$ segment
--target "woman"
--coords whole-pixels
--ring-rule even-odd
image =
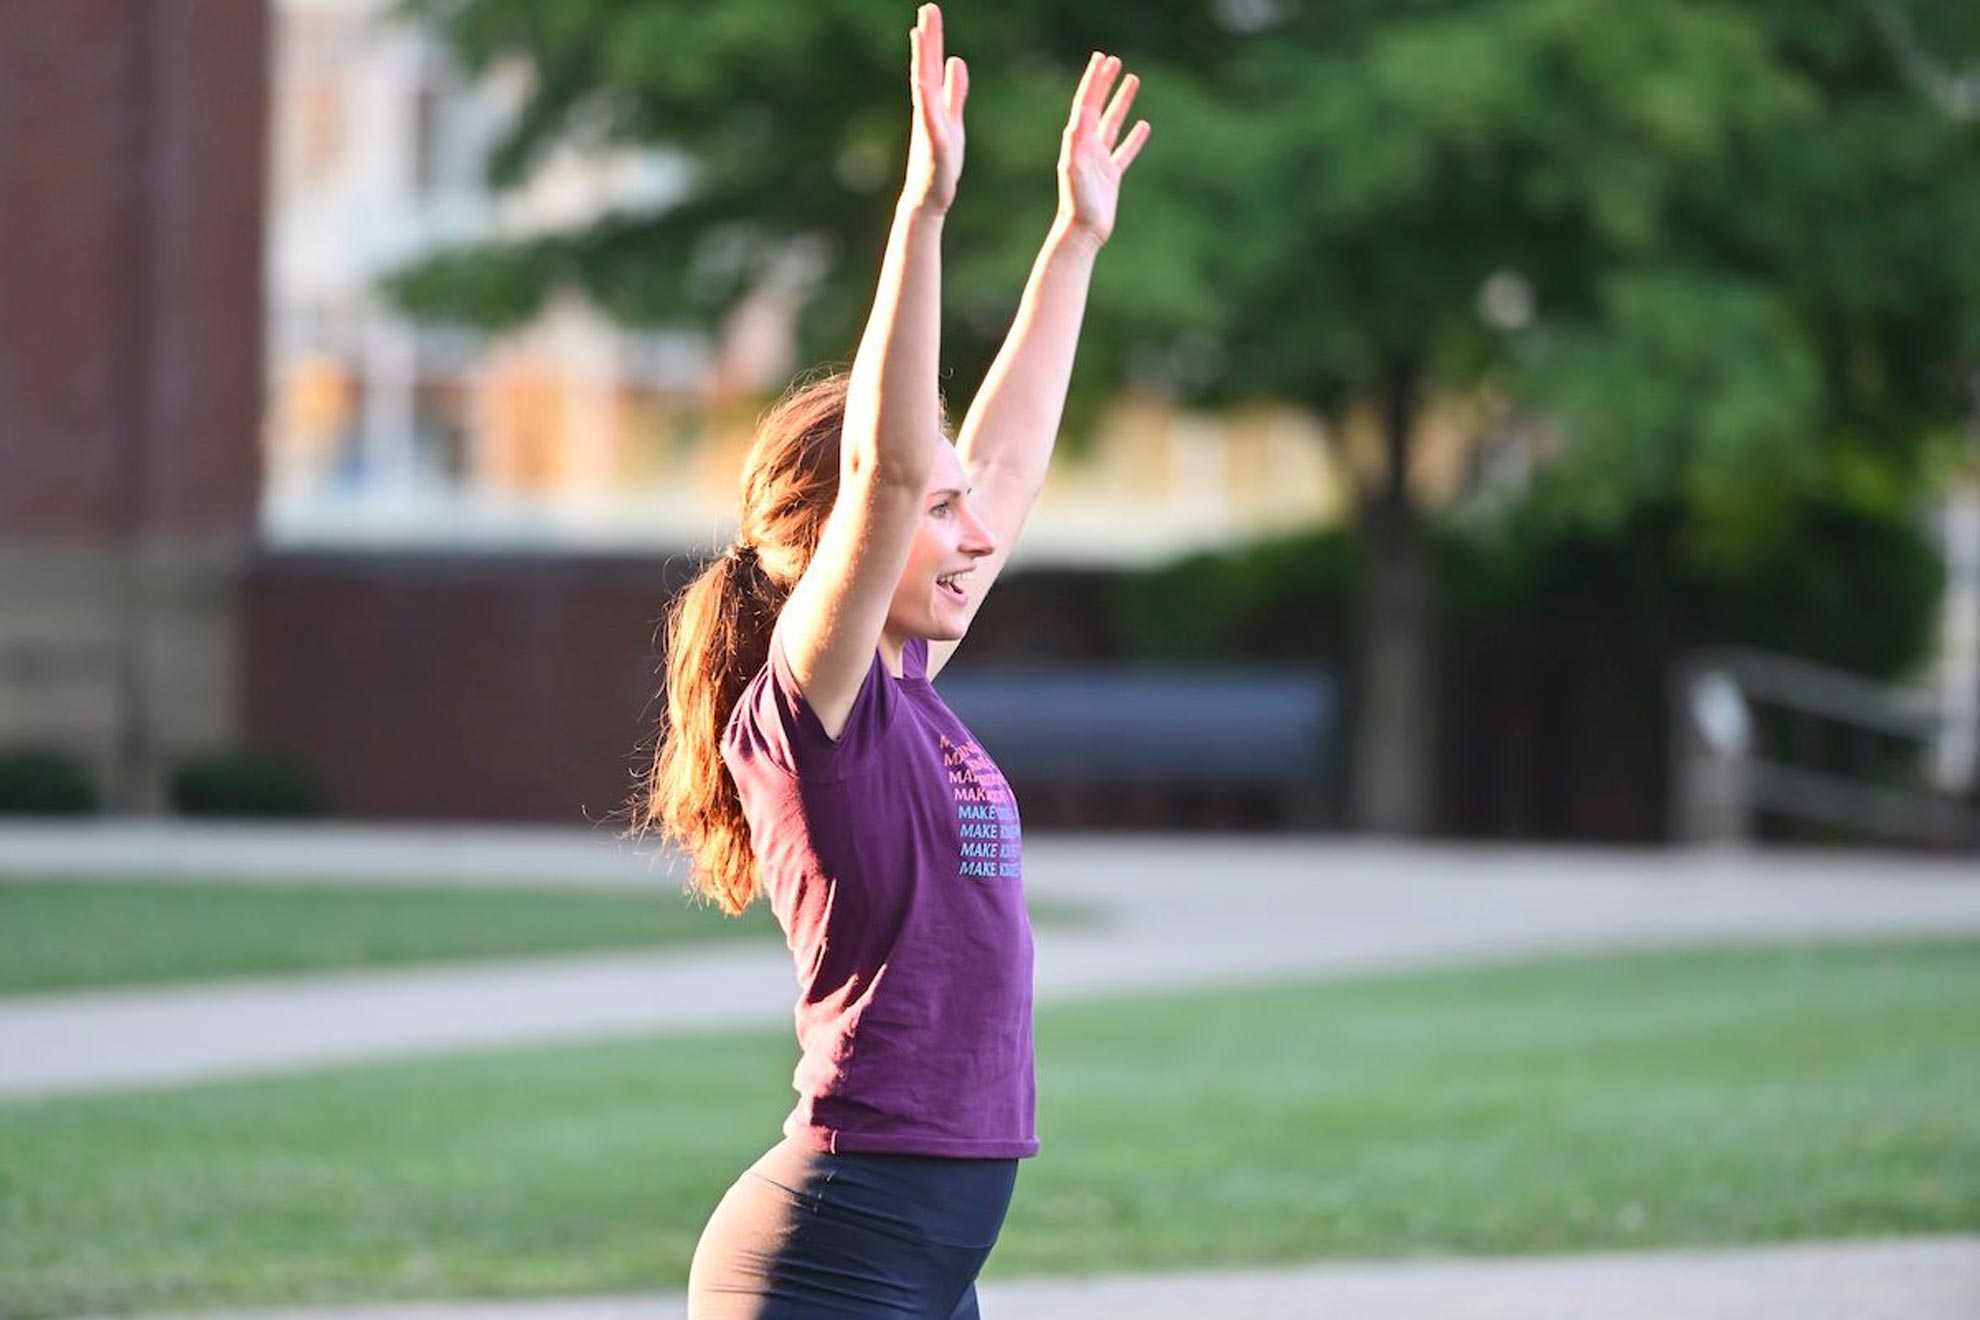
[[[1060,212],[1034,267],[1014,326],[952,446],[945,434],[937,387],[941,230],[962,166],[966,66],[943,56],[941,13],[925,5],[911,37],[912,143],[874,305],[849,374],[801,388],[766,417],[745,467],[739,539],[684,592],[669,623],[667,731],[654,767],[646,813],[693,855],[696,887],[732,914],[766,893],[797,961],[798,1101],[779,1142],[729,1189],[703,1233],[690,1274],[691,1316],[976,1316],[974,1279],[1002,1227],[1019,1159],[1036,1153],[1031,1042],[1032,936],[1023,905],[1016,806],[998,769],[929,685],[967,630],[1042,485],[1059,422],[1094,258],[1112,230],[1120,177],[1148,136],[1146,121],[1120,135],[1137,83],[1130,75],[1108,104],[1120,61],[1095,53],[1077,93],[1060,153]]]

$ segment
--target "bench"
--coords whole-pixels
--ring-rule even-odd
[[[1325,822],[1328,785],[1337,759],[1339,696],[1332,674],[1317,668],[1267,667],[1137,670],[1024,667],[945,673],[935,684],[943,699],[972,730],[1028,804],[1047,790],[1136,791],[1143,806],[1168,791],[1170,808],[1194,799],[1234,801],[1228,790],[1261,790],[1278,802],[1284,822],[1310,828]],[[1215,820],[1177,823],[1233,823]]]

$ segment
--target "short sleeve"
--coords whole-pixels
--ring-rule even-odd
[[[724,758],[745,763],[765,761],[790,774],[806,779],[839,779],[867,760],[882,744],[893,720],[899,697],[877,649],[856,696],[844,727],[836,740],[827,734],[792,671],[779,634],[773,631],[767,662],[744,689],[724,737]]]

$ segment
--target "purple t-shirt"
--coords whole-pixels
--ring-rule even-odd
[[[764,889],[794,957],[799,988],[794,1017],[802,1055],[792,1080],[800,1100],[783,1127],[787,1137],[814,1150],[993,1158],[1027,1157],[1036,1153],[1032,1020],[1033,940],[1023,899],[1019,815],[1006,779],[928,681],[926,639],[906,643],[901,678],[891,676],[877,651],[838,740],[831,739],[803,696],[777,635],[767,664],[747,685],[725,732],[722,751],[747,816]]]

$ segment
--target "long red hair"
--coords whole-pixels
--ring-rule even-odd
[[[692,858],[690,888],[731,915],[740,914],[758,894],[759,876],[742,807],[719,751],[722,733],[744,687],[767,661],[770,632],[789,593],[808,567],[837,496],[847,379],[838,373],[795,388],[763,417],[743,468],[739,533],[735,545],[711,561],[675,599],[667,614],[664,715],[653,762],[634,801],[631,835],[657,828]]]

